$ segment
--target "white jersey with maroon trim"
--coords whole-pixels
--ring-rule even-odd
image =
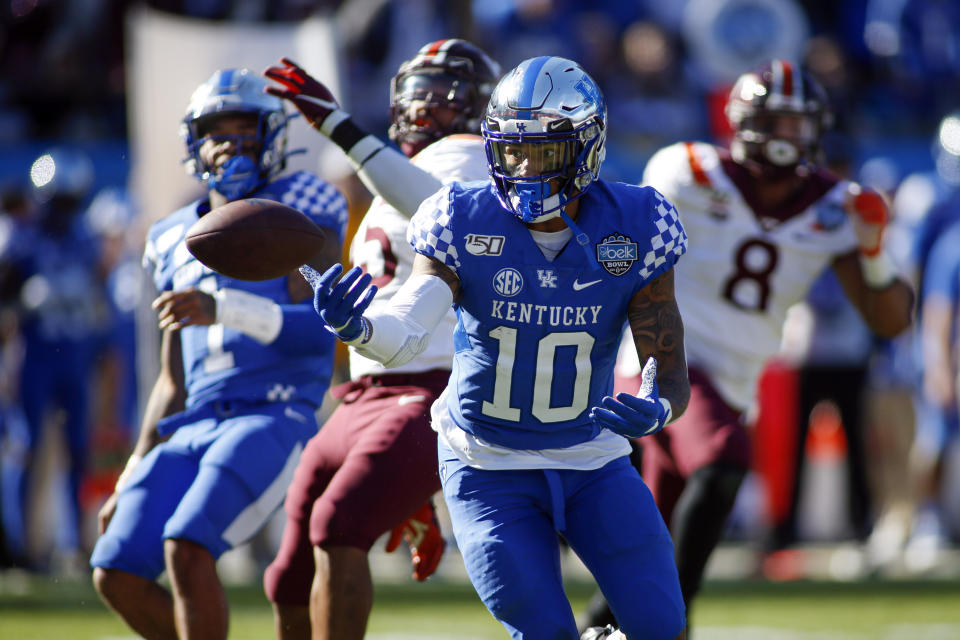
[[[374,311],[387,304],[400,287],[411,275],[415,252],[405,237],[410,219],[377,196],[371,204],[352,241],[350,255],[352,264],[364,267],[379,290],[369,309]],[[476,135],[456,134],[441,139],[425,148],[412,159],[413,163],[445,184],[455,181],[466,182],[488,179],[487,163],[482,138]],[[427,371],[433,369],[451,367],[453,351],[452,336],[457,317],[452,309],[434,331],[426,349],[414,359],[404,365],[389,369],[390,373]],[[364,357],[350,348],[350,374],[352,379],[365,375],[381,374],[388,370],[380,363]]]
[[[806,194],[807,202],[793,202],[796,213],[766,217],[750,206],[734,182],[736,171],[742,171],[723,150],[705,143],[676,143],[657,152],[646,165],[642,184],[653,186],[675,205],[689,239],[689,251],[675,272],[676,295],[684,324],[686,353],[689,364],[705,371],[728,403],[739,410],[748,409],[753,403],[756,381],[767,359],[779,350],[787,308],[804,299],[813,282],[836,257],[857,249],[857,238],[845,207],[852,184],[820,170],[814,173],[809,181],[816,186]]]

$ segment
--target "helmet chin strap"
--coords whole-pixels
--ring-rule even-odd
[[[590,239],[588,235],[582,231],[563,209],[560,209],[559,215],[573,232],[575,240],[584,252],[587,260],[587,264],[590,265],[590,272],[597,270],[599,268],[599,264],[592,252],[589,245]]]
[[[230,201],[238,199],[250,193],[259,186],[260,182],[259,170],[252,159],[244,155],[236,155],[226,161],[219,172],[210,176],[206,182],[211,189],[218,191]]]

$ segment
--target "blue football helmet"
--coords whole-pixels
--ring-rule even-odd
[[[558,57],[545,56],[526,60],[506,75],[494,89],[481,128],[487,155],[489,172],[496,186],[500,202],[524,222],[544,221],[558,216],[568,203],[583,195],[598,176],[605,152],[607,110],[603,95],[596,83],[576,62]]]
[[[194,91],[180,129],[188,154],[184,161],[187,172],[207,184],[209,188],[218,191],[232,201],[249,194],[278,174],[284,167],[289,154],[286,150],[286,126],[290,116],[285,112],[283,99],[264,93],[267,82],[247,69],[225,69],[217,71]],[[204,134],[204,124],[221,115],[239,113],[258,115],[259,123],[256,141],[259,147],[257,162],[238,153],[219,170],[206,166],[199,152],[204,141],[211,137]],[[237,148],[241,146],[241,136],[237,136]]]

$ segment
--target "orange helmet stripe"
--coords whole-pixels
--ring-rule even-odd
[[[684,143],[687,152],[689,164],[691,169],[692,175],[696,183],[702,186],[710,186],[711,184],[709,177],[703,169],[698,157],[696,155],[693,148],[693,143],[689,142]]]

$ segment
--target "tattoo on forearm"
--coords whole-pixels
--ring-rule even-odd
[[[689,385],[683,341],[683,324],[673,293],[672,278],[658,277],[632,299],[628,309],[628,317],[635,345],[642,362],[652,355],[658,362],[658,384],[661,395],[680,405],[676,408],[682,411],[689,397]]]

